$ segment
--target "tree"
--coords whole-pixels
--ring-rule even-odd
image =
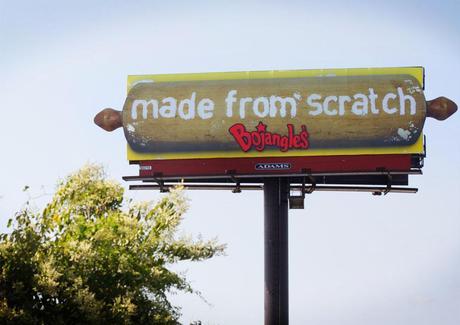
[[[0,234],[0,323],[32,324],[177,324],[181,309],[169,303],[167,293],[177,291],[194,292],[185,277],[168,269],[170,264],[185,260],[202,261],[223,253],[224,247],[214,240],[208,241],[187,237],[177,238],[176,232],[187,207],[186,201],[180,189],[173,190],[155,204],[148,202],[137,203],[129,202],[128,207],[123,210],[124,190],[120,184],[107,180],[101,167],[90,165],[69,176],[58,184],[58,188],[51,201],[41,212],[33,212],[28,205],[9,220],[8,225],[13,230],[8,234]]]

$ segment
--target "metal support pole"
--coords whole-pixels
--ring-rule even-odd
[[[265,180],[264,185],[264,238],[265,260],[265,325],[287,325],[289,322],[289,306],[288,275],[288,205],[289,183],[287,178],[270,178]]]

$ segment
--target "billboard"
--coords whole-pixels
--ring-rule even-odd
[[[420,67],[402,68],[350,69],[275,71],[160,75],[134,75],[128,77],[128,94],[122,112],[123,129],[128,143],[128,160],[133,161],[164,159],[184,159],[316,156],[393,154],[406,154],[423,153],[422,131],[426,115],[426,101],[423,93],[424,83],[424,70]]]
[[[396,68],[369,68],[209,73],[150,75],[128,75],[127,95],[122,111],[106,108],[95,116],[94,122],[108,132],[122,127],[127,141],[127,159],[134,164],[140,164],[140,177],[216,177],[242,174],[247,176],[317,174],[325,173],[370,175],[379,171],[406,174],[422,167],[424,154],[423,128],[427,116],[442,121],[457,111],[456,104],[443,96],[429,101],[424,98],[424,70],[421,66]]]

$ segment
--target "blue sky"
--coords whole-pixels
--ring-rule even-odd
[[[88,162],[102,162],[111,178],[121,180],[121,176],[137,174],[136,166],[129,166],[125,158],[125,142],[122,132],[105,133],[92,124],[92,117],[104,107],[121,108],[125,97],[127,75],[131,74],[351,67],[402,66],[422,65],[426,68],[426,97],[430,99],[443,95],[459,103],[460,47],[460,3],[456,1],[313,1],[110,1],[0,1],[0,85],[2,124],[0,131],[3,158],[0,170],[0,229],[4,230],[8,218],[31,196],[38,208],[49,199],[57,180]],[[445,122],[427,121],[425,128],[428,155],[423,175],[411,178],[411,185],[421,188],[419,194],[376,197],[367,194],[315,193],[307,197],[306,210],[290,211],[290,315],[292,324],[458,324],[460,319],[460,206],[457,201],[460,194],[460,143],[459,113]],[[206,324],[261,324],[263,317],[263,218],[262,193],[189,192],[191,208],[184,221],[182,231],[220,239],[228,244],[227,256],[199,264],[183,264],[176,268],[188,274],[196,289],[200,290],[211,306],[194,296],[176,295],[171,298],[183,307],[183,322],[200,319]],[[155,192],[128,192],[135,199],[155,199],[161,195]],[[21,191],[25,184],[31,187],[30,195]]]

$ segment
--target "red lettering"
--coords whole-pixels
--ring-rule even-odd
[[[229,128],[229,131],[235,139],[243,151],[246,152],[250,149],[252,145],[250,133],[246,131],[245,125],[238,123],[233,125],[233,126]]]
[[[239,122],[229,128],[229,132],[234,138],[242,150],[246,152],[253,148],[258,151],[263,151],[267,147],[278,147],[280,151],[285,152],[291,149],[308,149],[309,145],[308,139],[309,135],[305,125],[300,126],[302,130],[299,134],[295,134],[295,130],[293,124],[287,124],[287,135],[280,135],[280,134],[267,131],[267,126],[260,121],[255,131],[247,131],[245,126]]]

